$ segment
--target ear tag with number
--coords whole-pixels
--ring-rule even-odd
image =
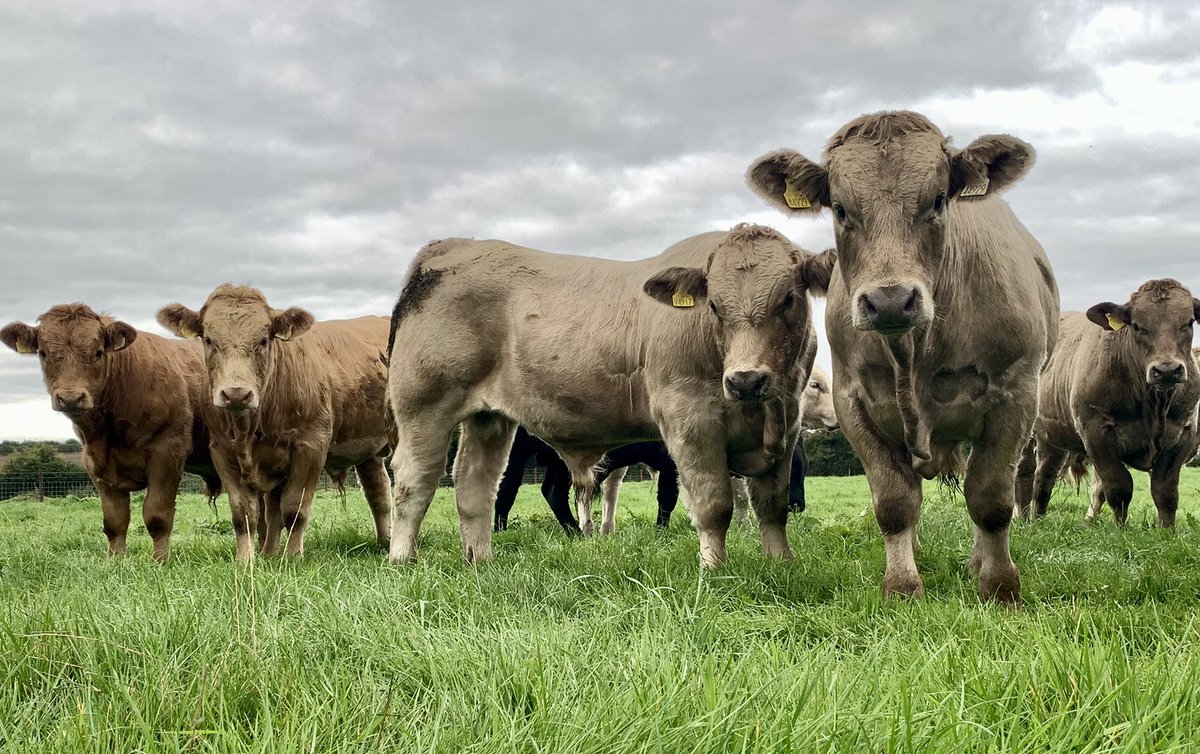
[[[783,197],[788,207],[794,209],[801,209],[810,208],[811,204],[807,197],[802,193],[798,189],[792,182],[786,181]]]
[[[969,197],[982,196],[986,194],[991,181],[988,178],[984,177],[981,182],[967,187],[960,192],[960,197]]]
[[[695,303],[693,296],[689,294],[681,292],[675,292],[672,297],[672,306],[680,308],[685,308],[694,307]]]
[[[18,353],[25,354],[30,354],[35,351],[28,345],[23,342],[18,342],[15,349]]]
[[[1118,319],[1113,314],[1109,313],[1106,316],[1108,324],[1113,331],[1117,331],[1126,326],[1127,324]]]
[[[179,333],[182,337],[187,338],[194,338],[198,334],[189,327],[185,325],[181,325],[179,329]]]

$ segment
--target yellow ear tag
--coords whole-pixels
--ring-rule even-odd
[[[179,333],[182,337],[187,338],[193,338],[197,336],[197,333],[190,328],[185,325],[181,325],[179,329]]]
[[[785,184],[785,190],[783,194],[784,200],[789,208],[800,209],[810,208],[811,204],[807,197],[797,189],[795,185],[788,180]]]
[[[1114,331],[1119,330],[1127,325],[1115,317],[1113,314],[1109,313],[1106,316],[1110,328]]]
[[[964,188],[960,193],[960,197],[969,197],[982,196],[986,194],[991,181],[985,177],[982,182]]]
[[[18,342],[16,346],[16,352],[24,354],[30,354],[34,352],[32,348],[26,344],[22,342]]]
[[[672,306],[680,308],[685,308],[694,307],[695,303],[693,296],[689,294],[680,292],[675,292],[672,297]]]

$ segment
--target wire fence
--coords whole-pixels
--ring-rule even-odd
[[[0,475],[0,500],[16,499],[37,500],[72,497],[79,498],[89,498],[98,497],[98,492],[84,469],[74,472],[35,472],[18,475]],[[205,494],[206,488],[203,478],[191,474],[184,474],[179,489],[180,494]],[[522,483],[540,485],[546,474],[542,467],[531,465],[525,469]],[[652,478],[650,469],[639,464],[629,468],[625,481],[645,481]],[[317,490],[340,490],[339,480],[322,471]],[[354,468],[349,469],[341,482],[347,490],[360,487]],[[448,474],[441,477],[440,486],[447,487],[453,486],[453,477]]]

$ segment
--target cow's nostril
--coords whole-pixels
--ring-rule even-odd
[[[913,314],[916,308],[918,297],[917,289],[914,287],[912,291],[904,305],[903,309],[906,314]]]
[[[870,296],[863,296],[863,307],[865,312],[869,315],[873,315],[877,313],[877,309]]]

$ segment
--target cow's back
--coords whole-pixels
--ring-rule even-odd
[[[386,444],[385,402],[387,373],[386,356],[389,323],[385,317],[368,316],[349,320],[331,320],[318,322],[302,337],[308,350],[312,375],[320,374],[327,385],[333,421],[333,429],[330,450],[331,460],[335,466],[356,462],[381,451]]]

